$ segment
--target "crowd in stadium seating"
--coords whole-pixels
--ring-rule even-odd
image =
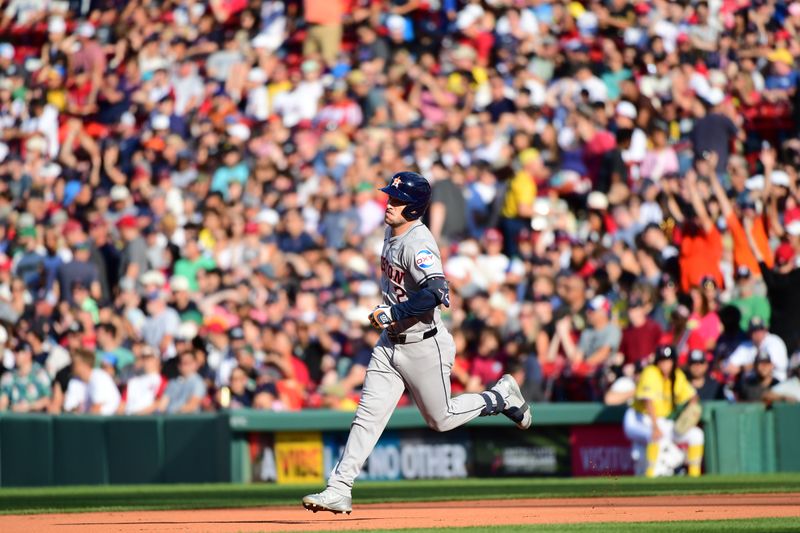
[[[572,0],[300,0],[169,0],[150,2],[9,0],[0,22],[0,410],[123,413],[183,412],[244,407],[278,410],[327,407],[353,410],[377,334],[366,316],[378,302],[384,197],[377,189],[397,170],[417,169],[433,183],[433,203],[425,220],[439,240],[453,297],[443,316],[459,347],[452,377],[454,392],[482,390],[508,370],[532,401],[627,401],[638,371],[660,343],[673,344],[703,398],[748,401],[800,400],[800,200],[797,170],[800,159],[800,38],[800,3],[780,0]]]

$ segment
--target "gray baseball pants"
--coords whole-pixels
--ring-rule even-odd
[[[408,388],[428,426],[439,432],[452,430],[483,414],[494,414],[498,412],[494,395],[482,394],[463,394],[451,399],[450,375],[455,355],[455,344],[449,332],[441,324],[435,337],[408,344],[393,344],[384,333],[375,347],[367,370],[360,400],[343,453],[329,477],[328,486],[340,493],[349,495],[355,480],[382,433],[404,390]],[[495,409],[489,409],[489,397],[494,403]]]

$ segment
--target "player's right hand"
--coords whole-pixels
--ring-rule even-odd
[[[369,321],[374,328],[381,330],[388,328],[394,321],[391,312],[391,307],[387,305],[379,305],[369,314]]]

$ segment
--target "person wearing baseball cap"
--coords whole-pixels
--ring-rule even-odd
[[[677,352],[672,345],[659,345],[655,352],[654,363],[644,368],[637,386],[633,404],[624,417],[623,428],[626,435],[634,444],[633,452],[636,472],[651,477],[673,474],[675,465],[664,466],[658,459],[663,447],[681,444],[689,444],[686,455],[689,476],[695,477],[700,476],[704,442],[704,432],[695,426],[682,434],[677,434],[674,429],[674,421],[670,419],[682,406],[699,401],[697,393],[682,370],[677,367]]]
[[[716,400],[721,400],[725,398],[722,384],[719,381],[709,374],[709,364],[710,356],[705,351],[698,349],[694,349],[689,352],[687,369],[690,382],[697,392],[697,394],[701,401]]]
[[[631,405],[634,399],[637,383],[643,369],[647,364],[643,359],[633,364],[609,368],[606,379],[611,382],[611,384],[605,394],[603,400],[604,405]]]
[[[639,169],[639,165],[644,158],[647,151],[647,135],[638,127],[636,122],[638,115],[637,106],[633,103],[626,100],[622,100],[616,104],[614,120],[616,124],[618,132],[622,131],[626,131],[630,137],[630,143],[626,148],[622,150],[621,156],[626,165],[633,168],[638,173]]]
[[[767,55],[772,70],[765,80],[765,89],[764,94],[769,96],[772,100],[783,101],[790,100],[793,96],[797,75],[795,68],[795,58],[789,49],[785,48],[777,48]]]
[[[53,287],[54,291],[59,297],[61,301],[66,301],[72,306],[76,305],[73,294],[72,287],[75,282],[80,282],[88,288],[90,294],[96,301],[101,299],[102,294],[97,266],[91,260],[91,244],[87,239],[83,238],[72,245],[73,259],[68,263],[63,263],[57,267],[55,281]]]
[[[796,403],[800,402],[800,353],[796,353],[790,358],[789,373],[789,378],[786,380],[774,386],[764,395],[763,400],[766,402],[792,402]]]
[[[781,381],[786,379],[788,364],[788,357],[786,345],[780,337],[769,331],[768,325],[762,318],[755,316],[749,321],[748,332],[751,341],[742,343],[730,356],[724,364],[723,369],[727,374],[736,375],[751,368],[759,354],[765,354],[771,360],[774,376]]]
[[[183,322],[192,321],[201,324],[203,320],[202,313],[192,296],[190,288],[190,283],[187,277],[182,275],[174,275],[170,280],[170,286],[173,296],[171,305],[179,314]]]
[[[120,279],[125,278],[136,280],[148,270],[147,247],[145,240],[141,235],[137,218],[132,215],[124,215],[118,220],[116,225],[120,235],[124,243],[120,259],[120,269],[119,273]]]
[[[735,284],[734,293],[735,297],[729,303],[741,312],[740,327],[742,331],[747,331],[750,321],[754,317],[762,318],[764,322],[769,323],[771,316],[771,311],[769,300],[764,296],[755,293],[755,287],[756,281],[750,269],[744,265],[740,265],[734,273],[734,278]]]
[[[504,253],[510,257],[516,255],[517,251],[516,235],[522,228],[530,226],[534,214],[533,207],[537,194],[538,189],[537,180],[541,179],[544,167],[538,150],[534,148],[526,148],[520,152],[517,161],[518,170],[514,176],[509,182],[502,204],[500,224],[504,238]]]
[[[591,299],[586,306],[587,326],[581,333],[577,346],[572,341],[569,334],[560,334],[562,346],[568,358],[572,362],[573,372],[576,377],[580,375],[587,377],[594,374],[618,349],[621,341],[621,332],[618,326],[611,321],[611,303],[605,296],[599,295]]]
[[[146,294],[146,308],[148,316],[141,330],[142,339],[152,347],[158,348],[165,358],[172,358],[176,353],[174,343],[174,335],[181,323],[180,317],[174,309],[167,305],[168,293],[160,288]]]
[[[761,348],[755,357],[753,371],[746,373],[741,373],[734,387],[734,391],[738,400],[744,402],[751,402],[762,401],[765,395],[773,386],[781,382],[773,376],[775,367],[769,353],[765,350]]]

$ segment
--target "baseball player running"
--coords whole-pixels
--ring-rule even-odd
[[[626,412],[623,423],[624,434],[633,442],[633,451],[637,474],[644,474],[648,477],[671,475],[674,470],[673,458],[682,463],[683,456],[677,452],[676,444],[688,444],[686,456],[689,476],[700,476],[704,442],[704,432],[693,423],[681,424],[668,418],[674,415],[679,407],[686,404],[686,415],[698,404],[698,396],[682,370],[677,367],[677,353],[673,347],[666,345],[657,347],[654,363],[644,368],[638,381],[633,405]],[[699,412],[694,413],[699,420]]]
[[[430,231],[420,220],[430,203],[431,187],[425,177],[413,172],[401,172],[394,175],[387,186],[379,190],[390,196],[384,219],[387,225],[381,259],[383,303],[370,314],[370,323],[383,332],[372,354],[359,403],[343,453],[331,473],[325,491],[302,498],[304,507],[315,512],[351,513],[352,508],[351,491],[353,483],[382,433],[404,390],[408,388],[428,426],[439,432],[452,430],[479,416],[504,414],[522,429],[530,428],[533,416],[513,377],[506,374],[490,389],[479,394],[464,394],[451,399],[450,376],[455,354],[455,343],[441,321],[439,305],[449,306],[449,288],[444,276],[439,249]]]

